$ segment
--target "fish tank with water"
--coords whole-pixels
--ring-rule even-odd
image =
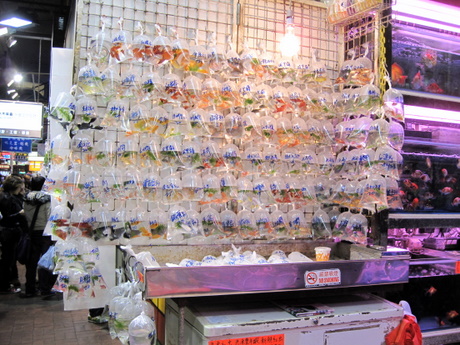
[[[392,63],[391,68],[392,86],[403,91],[406,90],[413,94],[420,93],[420,96],[441,95],[446,96],[446,99],[460,97],[460,41],[457,34],[442,32],[425,28],[395,23],[393,27],[392,36]]]
[[[392,85],[404,94],[405,103],[417,106],[428,106],[433,109],[433,118],[438,115],[436,109],[447,109],[459,111],[460,107],[460,40],[458,34],[437,31],[433,29],[395,22],[392,31],[392,59],[391,63]],[[399,184],[403,207],[402,211],[417,212],[460,212],[460,124],[421,121],[412,119],[406,119],[405,128],[405,141],[403,149],[404,165]]]

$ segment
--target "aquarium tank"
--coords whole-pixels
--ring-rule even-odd
[[[460,97],[460,41],[457,34],[442,32],[412,25],[396,23],[393,27],[392,36],[392,51],[391,72],[392,86],[399,89],[406,90],[434,95],[442,95],[456,97]]]

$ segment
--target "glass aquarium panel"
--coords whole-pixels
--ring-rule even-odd
[[[404,211],[415,212],[460,212],[460,161],[458,157],[420,153],[403,153],[404,163],[399,183],[401,199]]]
[[[432,94],[460,97],[460,42],[457,34],[450,34],[399,24],[395,24],[393,29],[392,42],[392,64],[391,68],[392,84],[396,88]]]

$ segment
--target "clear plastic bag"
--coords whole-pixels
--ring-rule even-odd
[[[404,122],[405,118],[404,109],[404,99],[402,93],[398,90],[391,87],[391,83],[387,83],[389,84],[389,89],[385,91],[382,98],[383,100],[383,108],[386,116],[391,118],[397,121]]]
[[[78,77],[78,86],[84,94],[91,95],[97,95],[102,94],[104,90],[103,87],[99,69],[93,64],[92,64],[90,59],[88,59],[88,64],[84,66],[79,70]]]
[[[312,221],[312,229],[314,238],[318,239],[321,238],[330,238],[331,234],[330,219],[328,215],[324,210],[320,209],[319,209],[313,214]]]
[[[48,271],[53,272],[55,267],[55,246],[53,245],[49,247],[49,248],[40,258],[38,262],[38,267],[44,269]]]
[[[122,24],[123,22],[123,17],[118,22],[119,30],[113,35],[110,50],[110,60],[109,64],[119,63],[125,61],[131,57],[131,53],[129,47],[131,43],[131,34],[127,31],[123,30]]]
[[[130,323],[128,327],[129,339],[129,345],[151,345],[153,340],[155,343],[156,333],[156,329],[154,321],[148,316],[143,311],[139,316],[135,317]]]
[[[346,235],[344,239],[354,242],[363,244],[367,244],[368,222],[365,216],[361,214],[353,214],[349,219],[346,228]]]
[[[214,209],[210,207],[206,207],[208,208],[203,209],[201,213],[201,221],[203,229],[204,235],[207,237],[217,238],[218,239],[224,237],[223,232],[221,218],[219,213]],[[235,217],[236,219],[236,214]]]
[[[76,101],[73,95],[69,92],[60,92],[53,103],[50,108],[50,113],[52,117],[64,123],[70,123],[74,119],[76,108]]]
[[[378,211],[388,208],[387,200],[386,185],[385,179],[379,175],[371,175],[365,180],[363,194],[361,200],[361,207],[365,208],[373,212],[377,210]]]
[[[338,216],[335,224],[332,231],[332,236],[340,238],[345,238],[346,234],[346,230],[349,220],[352,215],[352,213],[348,211],[339,214],[339,216]]]

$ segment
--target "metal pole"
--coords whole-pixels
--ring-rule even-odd
[[[179,313],[179,344],[177,345],[185,345],[185,314],[186,300],[184,299],[178,299]]]

